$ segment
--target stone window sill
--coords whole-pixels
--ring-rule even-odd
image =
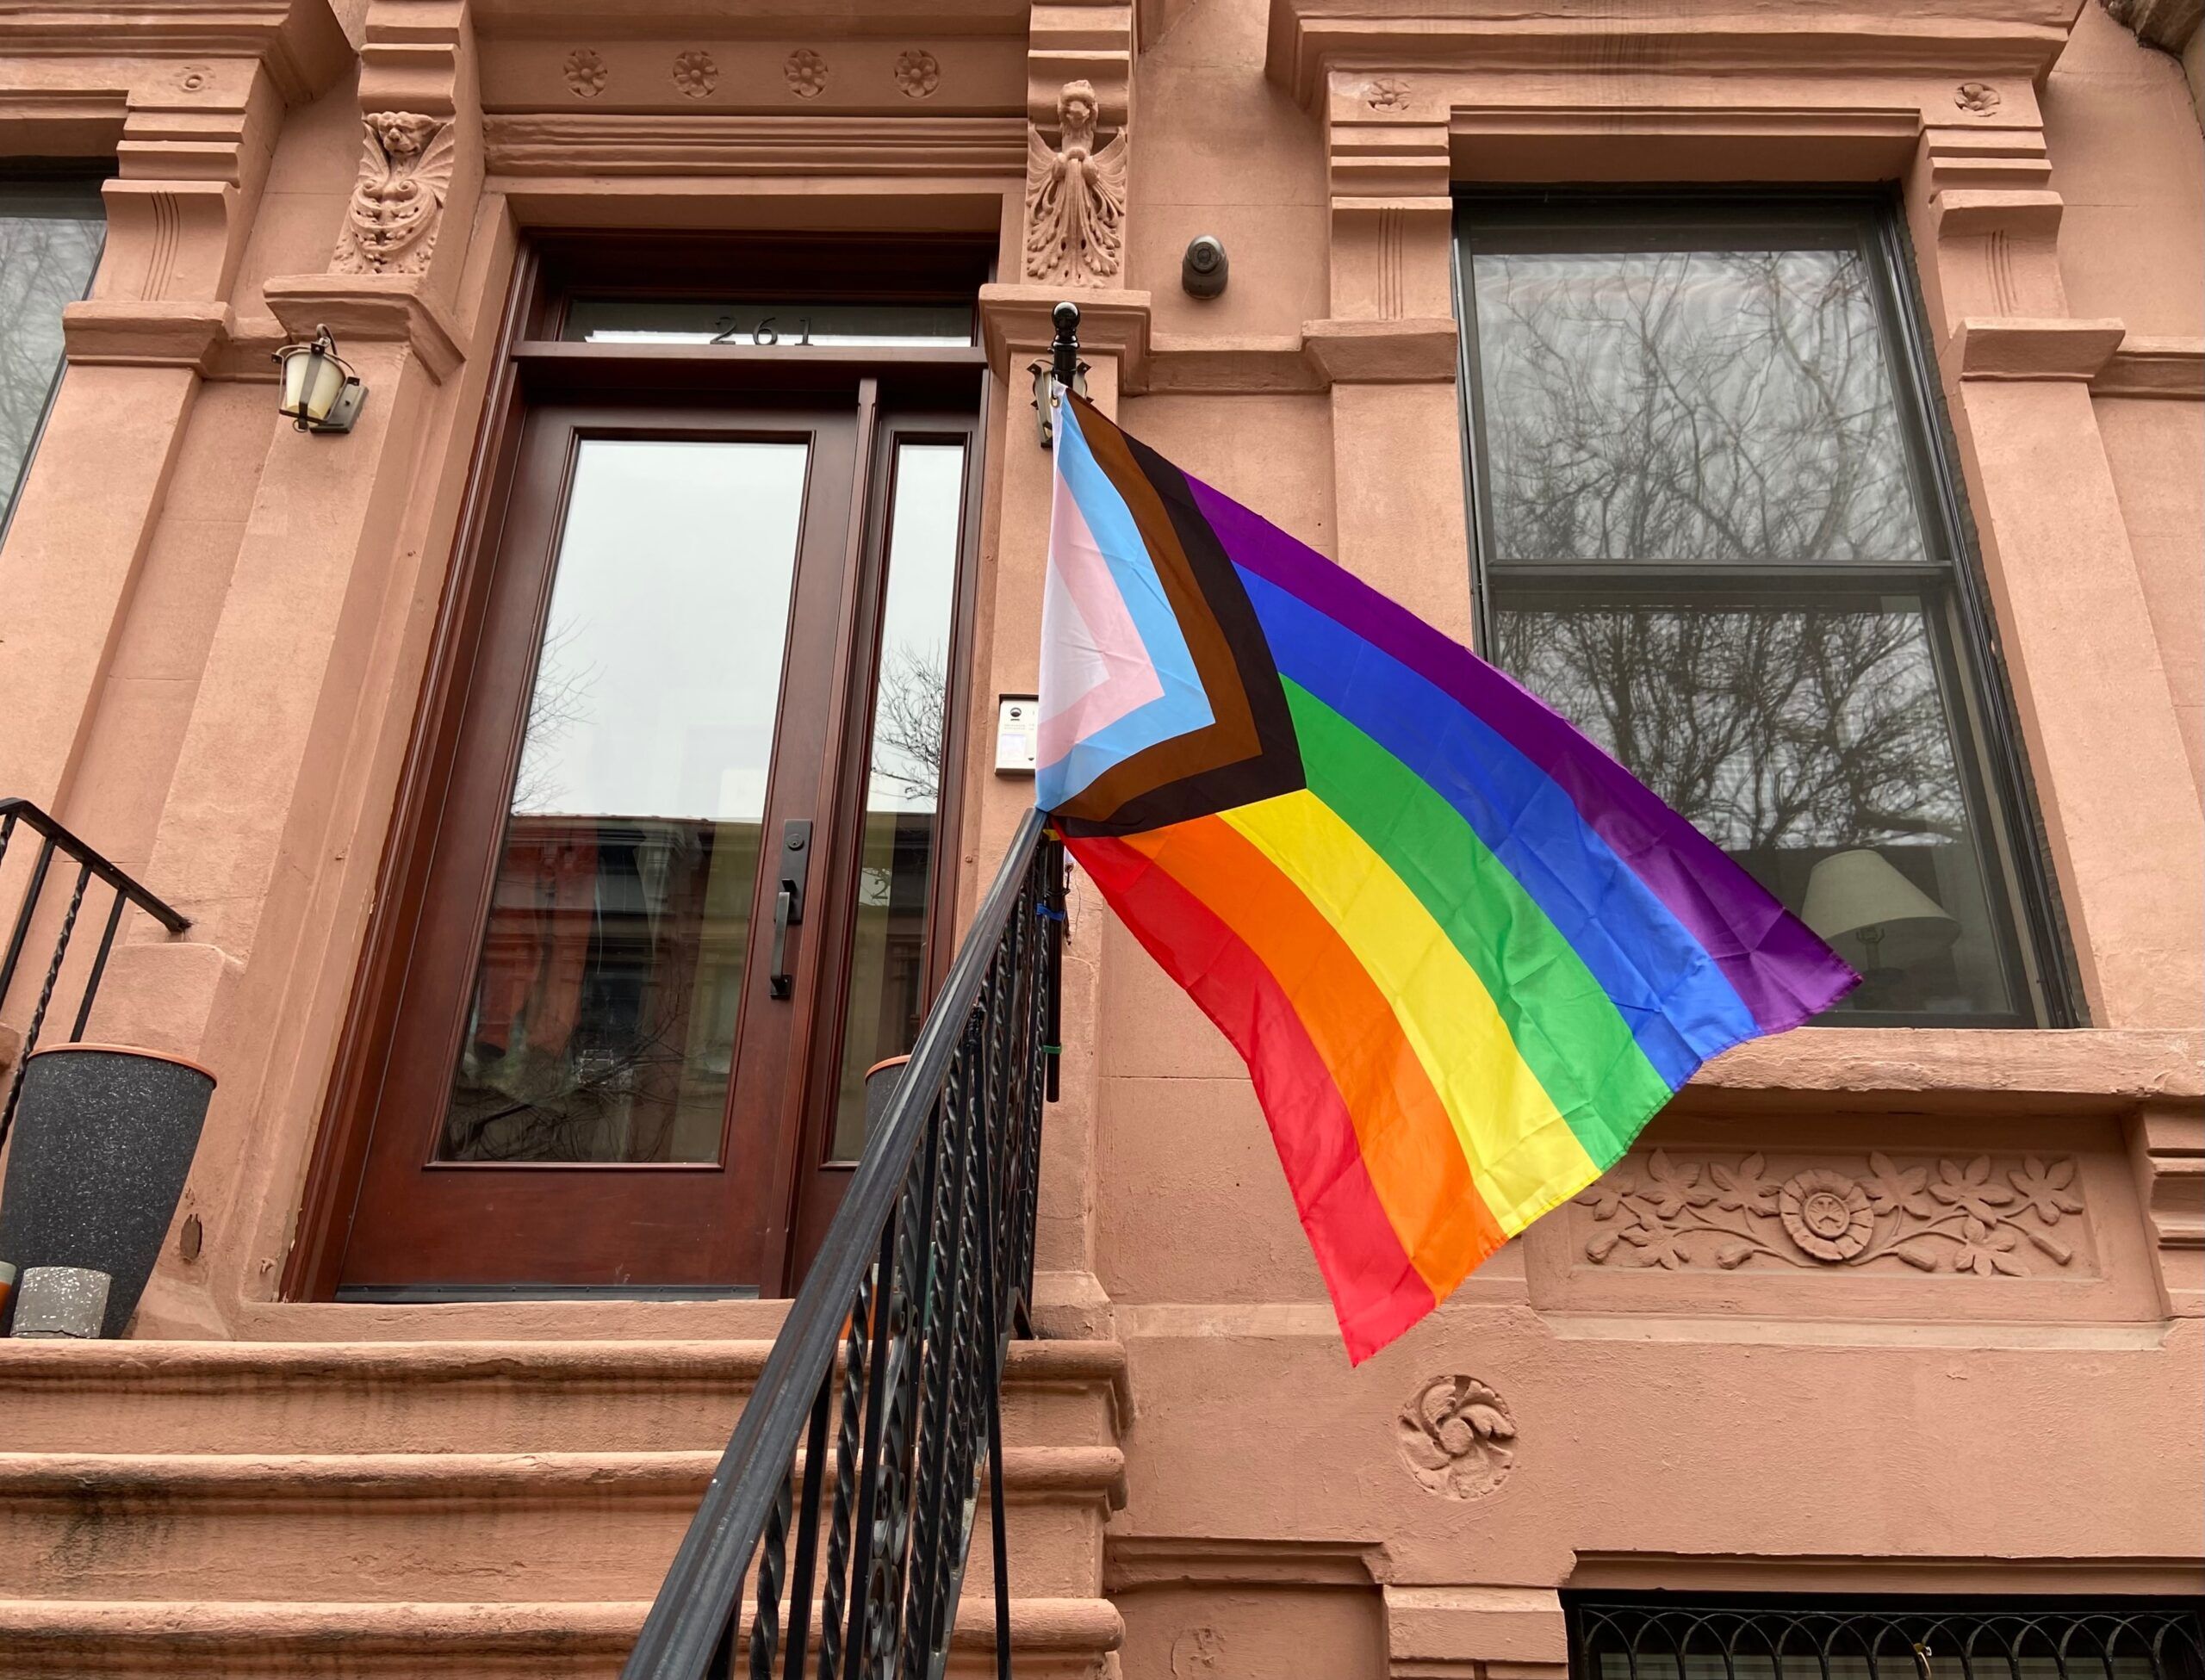
[[[2205,1032],[2169,1029],[2086,1028],[2059,1031],[1810,1027],[1738,1046],[1705,1066],[1681,1098],[1703,1112],[1767,1112],[1773,1102],[1802,1112],[1871,1106],[1950,1113],[2113,1113],[2144,1101],[2193,1101],[2205,1095]]]

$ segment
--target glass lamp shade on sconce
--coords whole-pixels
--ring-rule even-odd
[[[1837,852],[1817,862],[1810,874],[1801,916],[1807,925],[1866,976],[1910,969],[1947,951],[1960,935],[1960,923],[1910,882],[1879,852],[1864,848]]]
[[[349,432],[365,396],[365,387],[347,363],[339,357],[327,326],[320,326],[312,341],[285,345],[275,354],[282,368],[281,412],[301,431],[327,433]]]

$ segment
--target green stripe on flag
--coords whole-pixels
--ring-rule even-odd
[[[1283,685],[1301,746],[1310,790],[1394,871],[1482,981],[1517,1048],[1593,1162],[1604,1169],[1620,1156],[1647,1119],[1669,1099],[1671,1089],[1642,1051],[1612,1000],[1519,883],[1443,796],[1378,743],[1301,685],[1285,679]]]

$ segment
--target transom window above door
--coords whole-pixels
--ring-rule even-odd
[[[1464,200],[1458,214],[1458,262],[1481,631],[1488,654],[1585,729],[1748,869],[1864,973],[1864,984],[1823,1020],[1859,1024],[2039,1025],[2071,1020],[2057,926],[1981,589],[1917,338],[1898,227],[1881,204]]]

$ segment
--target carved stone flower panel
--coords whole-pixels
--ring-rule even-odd
[[[1804,1253],[1826,1261],[1848,1261],[1865,1250],[1873,1235],[1874,1219],[1865,1189],[1854,1179],[1838,1172],[1818,1169],[1795,1175],[1777,1190],[1780,1214],[1785,1231]]]
[[[2075,1157],[1894,1157],[1882,1151],[1773,1168],[1763,1155],[1693,1156],[1658,1149],[1621,1163],[1578,1197],[1584,1258],[1595,1266],[1692,1270],[1877,1268],[1987,1278],[2071,1275],[2078,1252],[2072,1221],[2085,1212]]]
[[[899,53],[894,63],[893,74],[898,90],[908,98],[922,99],[931,96],[938,89],[941,78],[941,65],[935,55],[923,48],[910,48]]]
[[[593,98],[602,93],[609,78],[609,71],[604,58],[594,49],[578,48],[568,54],[562,66],[563,77],[569,89],[577,97]]]
[[[1975,115],[1986,115],[1995,112],[2002,103],[2002,96],[1997,86],[1979,81],[1972,81],[1959,84],[1955,90],[1954,103],[1962,109]]]
[[[717,64],[711,53],[701,49],[692,49],[677,53],[673,61],[670,73],[674,85],[684,96],[692,98],[703,98],[711,94],[717,86],[719,72]]]
[[[799,98],[815,98],[826,90],[829,64],[822,53],[811,48],[799,48],[787,54],[783,65],[784,78],[791,92]]]
[[[1457,1500],[1475,1499],[1494,1491],[1507,1476],[1516,1453],[1517,1428],[1506,1404],[1489,1385],[1468,1375],[1439,1375],[1423,1384],[1402,1409],[1396,1425],[1402,1462],[1419,1485],[1432,1493]]]

